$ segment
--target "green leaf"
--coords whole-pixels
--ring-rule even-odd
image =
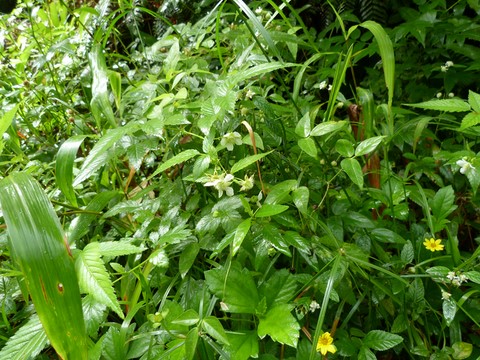
[[[391,230],[384,228],[376,228],[371,231],[371,237],[381,242],[386,243],[404,244],[406,243],[405,239],[397,233]]]
[[[275,272],[262,286],[260,294],[265,297],[267,303],[267,307],[270,308],[276,305],[284,304],[291,300],[294,297],[298,287],[297,282],[290,272],[286,269],[280,269]]]
[[[57,154],[55,174],[57,185],[64,195],[67,200],[74,206],[77,207],[77,202],[73,186],[73,165],[79,148],[86,136],[82,135],[78,135],[68,139],[63,143],[59,149]]]
[[[480,284],[480,272],[476,271],[468,271],[463,274],[464,275],[471,281],[477,284]]]
[[[263,204],[261,208],[259,208],[255,214],[255,217],[259,218],[273,216],[281,213],[285,211],[289,208],[287,205],[267,204]]]
[[[447,326],[450,326],[455,317],[455,315],[457,311],[457,306],[454,300],[450,297],[449,299],[444,299],[443,302],[442,307],[443,315],[445,319]]]
[[[362,346],[358,354],[358,360],[377,360],[377,358],[373,352],[367,347],[366,346]]]
[[[235,256],[239,249],[245,237],[250,229],[251,223],[251,218],[247,218],[241,223],[240,223],[235,231],[232,248],[232,255]]]
[[[452,346],[452,350],[453,348],[454,352],[452,356],[454,360],[466,359],[470,357],[472,353],[473,349],[473,345],[469,343],[458,341],[459,342],[455,342]]]
[[[341,161],[341,167],[345,172],[352,182],[361,188],[363,188],[364,181],[363,174],[361,166],[357,160],[353,158],[346,158]]]
[[[1,137],[5,133],[12,123],[18,109],[19,105],[17,105],[11,109],[3,115],[0,119],[0,133]]]
[[[432,110],[450,112],[464,112],[471,111],[470,105],[466,102],[462,100],[458,99],[442,99],[438,100],[432,100],[415,104],[405,104],[405,105],[413,107],[421,108],[427,110]]]
[[[300,212],[301,213],[305,215],[308,213],[309,195],[309,190],[306,186],[302,186],[295,189],[292,193],[292,198],[295,205]]]
[[[0,358],[3,359],[16,360],[33,359],[41,352],[48,343],[48,339],[39,318],[36,314],[33,314],[28,321],[28,322],[21,326],[13,336],[9,337],[5,345],[0,352]]]
[[[188,244],[182,252],[179,259],[179,269],[181,277],[184,278],[192,266],[200,250],[200,248],[199,244],[195,242],[196,243],[192,243]]]
[[[172,322],[173,324],[177,324],[181,325],[190,326],[194,325],[198,323],[200,319],[199,315],[196,311],[192,309],[188,309],[180,315],[174,320]]]
[[[185,345],[185,356],[186,360],[193,360],[195,356],[197,344],[199,336],[198,331],[199,333],[198,327],[194,327],[189,331],[185,340],[184,347]]]
[[[228,345],[229,343],[227,335],[222,325],[218,319],[216,317],[212,316],[207,316],[202,322],[202,326],[203,328],[208,334],[221,343],[225,345]]]
[[[387,332],[380,330],[372,330],[367,333],[363,340],[363,345],[371,349],[382,351],[390,349],[399,344],[403,341],[403,337],[398,335]]]
[[[436,266],[426,269],[426,273],[430,275],[434,281],[441,282],[445,282],[446,278],[446,277],[451,270],[448,268],[444,266]]]
[[[410,240],[407,240],[407,241],[402,249],[401,253],[401,257],[402,261],[405,265],[410,263],[413,261],[414,257],[414,249],[412,244]]]
[[[98,242],[99,249],[101,256],[111,257],[115,257],[133,254],[142,252],[146,249],[134,245],[126,241],[104,241],[99,243]]]
[[[468,101],[474,112],[475,111],[476,113],[480,113],[480,94],[474,92],[470,90],[469,89]]]
[[[107,70],[103,49],[100,44],[93,46],[91,53],[89,55],[89,60],[92,73],[92,98],[90,104],[93,115],[97,123],[98,128],[103,128],[102,124],[107,121],[110,126],[115,127],[117,126],[114,114],[109,100],[108,83],[109,80]]]
[[[347,121],[341,120],[343,121],[331,121],[323,122],[319,124],[313,128],[310,134],[310,136],[320,136],[324,135],[338,131],[342,129],[347,126]]]
[[[250,272],[246,269],[241,270],[240,265],[235,261],[230,268],[222,268],[209,270],[205,272],[205,279],[208,286],[213,293],[223,301],[224,305],[225,311],[236,313],[242,313],[255,314],[255,310],[259,300],[256,285]]]
[[[99,302],[109,307],[116,312],[119,317],[124,318],[123,312],[122,312],[117,299],[108,273],[101,258],[100,247],[98,242],[92,242],[87,245],[80,253],[76,260],[75,266],[79,281],[80,286],[83,291],[92,296]]]
[[[228,335],[229,344],[228,348],[231,356],[231,360],[248,360],[252,358],[257,358],[259,353],[258,337],[256,331],[249,331],[243,332],[237,331],[235,332],[230,332],[226,335]]]
[[[171,167],[187,161],[201,153],[194,149],[188,149],[174,156],[163,163],[155,170],[153,174],[149,176],[149,180],[150,179],[154,177],[158,174],[170,168]]]
[[[303,138],[305,138],[309,136],[311,129],[311,123],[310,114],[311,113],[307,112],[305,114],[300,120],[297,124],[295,128],[295,133],[299,136]]]
[[[230,173],[233,174],[241,170],[258,161],[269,154],[274,151],[270,151],[270,152],[259,154],[248,156],[244,158],[243,158],[234,164],[231,169]]]
[[[117,141],[127,134],[136,130],[138,127],[136,123],[133,122],[121,127],[109,130],[99,140],[95,145],[86,158],[78,174],[73,183],[74,187],[79,185],[94,174],[97,170],[105,165],[113,156],[115,152],[112,149]]]
[[[480,113],[475,112],[471,112],[466,115],[465,116],[462,120],[461,125],[459,129],[461,131],[471,127],[474,126],[478,125],[480,122]]]
[[[358,144],[355,150],[355,155],[356,157],[368,154],[375,150],[385,137],[386,136],[375,136],[377,137],[372,137],[365,140]]]
[[[258,336],[262,339],[268,334],[273,340],[283,344],[285,344],[295,348],[298,343],[300,326],[295,317],[291,314],[292,306],[285,304],[281,304],[274,307],[267,312],[264,317],[261,317],[258,324]]]
[[[0,201],[8,233],[8,243],[12,257],[21,270],[24,276],[25,283],[50,342],[57,352],[62,358],[85,360],[87,356],[86,333],[84,322],[80,293],[72,256],[58,218],[49,200],[40,186],[28,173],[13,173],[0,182]]]
[[[293,63],[289,63],[275,62],[270,62],[254,66],[245,70],[240,71],[236,74],[230,74],[227,81],[230,86],[234,86],[243,81],[267,74],[267,73],[287,67],[298,66],[298,65]]]
[[[335,149],[338,153],[344,157],[352,157],[354,154],[354,148],[351,142],[351,141],[344,139],[338,139],[335,145]]]
[[[435,217],[437,221],[444,219],[454,211],[458,206],[454,204],[455,200],[455,196],[454,191],[451,185],[441,188],[437,192],[434,197],[430,202],[432,213]]]
[[[313,139],[308,137],[309,138],[303,138],[298,140],[298,144],[301,150],[303,151],[310,156],[314,158],[317,158],[317,149],[315,143]]]

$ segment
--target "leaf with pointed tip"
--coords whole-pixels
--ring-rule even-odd
[[[260,318],[258,326],[258,337],[263,338],[268,334],[273,340],[283,344],[296,348],[299,337],[300,325],[293,315],[291,314],[292,306],[286,304],[282,304],[274,307],[268,311],[264,317]]]

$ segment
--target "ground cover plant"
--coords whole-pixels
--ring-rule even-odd
[[[11,13],[0,17],[0,103],[0,218],[1,282],[0,359],[343,359],[480,359],[480,288],[478,218],[480,91],[478,84],[479,1],[389,2],[390,9],[375,2],[318,2],[324,18],[316,27],[307,22],[310,7],[299,3],[237,0],[221,2],[83,1],[21,1]]]

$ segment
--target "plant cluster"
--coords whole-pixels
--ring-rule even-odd
[[[265,359],[365,359],[388,358],[471,359],[480,358],[480,288],[478,218],[480,93],[473,81],[480,50],[467,45],[478,40],[479,1],[460,1],[449,7],[442,1],[415,1],[416,6],[401,7],[401,21],[391,29],[371,20],[358,19],[352,10],[332,7],[333,20],[318,31],[306,26],[299,11],[286,2],[232,0],[209,5],[210,11],[194,22],[175,22],[136,0],[70,5],[62,1],[21,3],[11,14],[0,17],[0,92],[0,252],[0,359],[73,359]],[[145,13],[162,26],[156,37],[147,37],[140,28]],[[121,27],[126,26],[134,38],[125,38]]]

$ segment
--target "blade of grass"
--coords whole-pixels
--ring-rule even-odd
[[[0,182],[0,200],[9,236],[9,245],[12,256],[20,268],[36,310],[51,344],[63,359],[76,360],[87,360],[86,334],[79,288],[74,266],[74,261],[59,221],[49,200],[40,186],[31,176],[25,173],[14,173]]]

